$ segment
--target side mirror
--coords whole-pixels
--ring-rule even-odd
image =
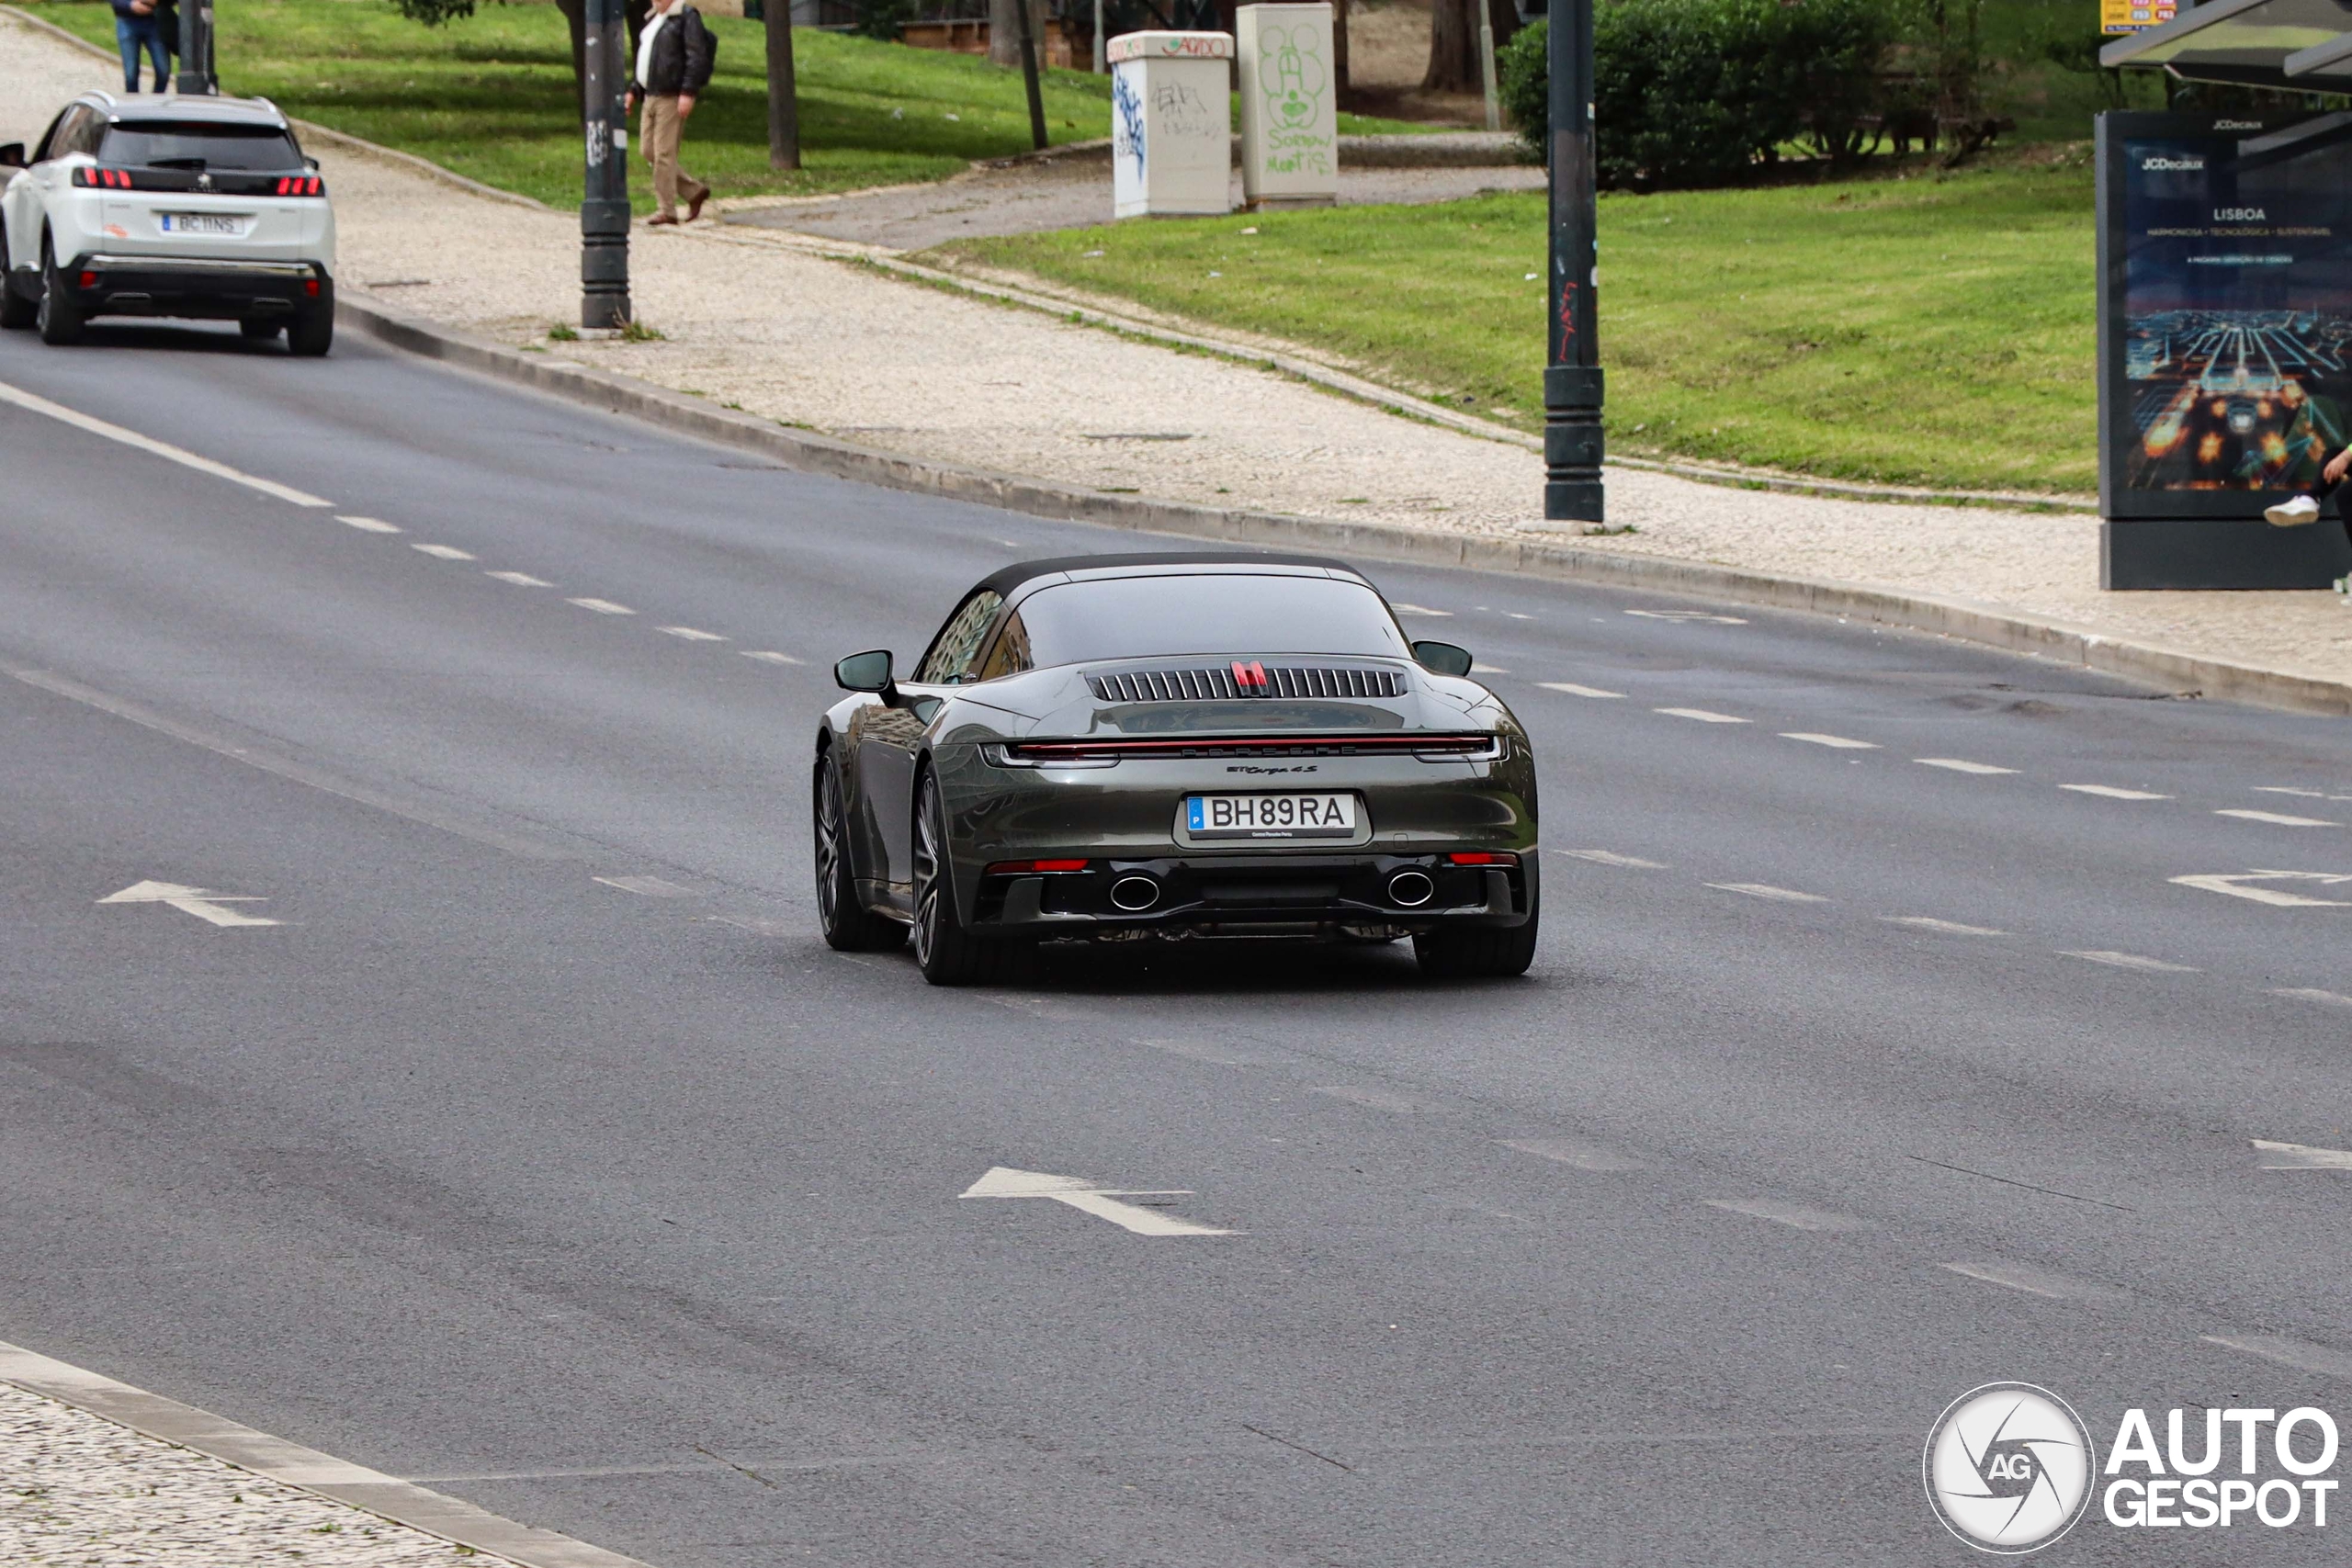
[[[23,168],[27,166],[26,146],[21,142],[0,143],[0,168]]]
[[[894,696],[896,692],[892,671],[892,654],[888,650],[871,650],[848,656],[838,661],[834,669],[837,684],[844,690],[880,694],[887,700]]]
[[[1412,651],[1417,660],[1425,668],[1437,674],[1465,678],[1471,671],[1474,661],[1473,655],[1465,649],[1443,641],[1424,640],[1412,643]]]

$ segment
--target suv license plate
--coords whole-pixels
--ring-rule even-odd
[[[1227,839],[1276,840],[1352,838],[1356,829],[1355,797],[1347,794],[1243,794],[1187,796],[1184,814],[1188,834],[1194,840]]]
[[[202,213],[164,213],[159,215],[160,226],[164,232],[215,235],[240,237],[243,233],[245,220],[239,216]]]

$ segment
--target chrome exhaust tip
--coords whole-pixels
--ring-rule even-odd
[[[1161,890],[1157,881],[1148,876],[1137,874],[1122,877],[1113,884],[1109,891],[1109,897],[1115,907],[1125,912],[1139,912],[1148,909],[1159,901]]]
[[[1417,908],[1429,902],[1435,893],[1434,881],[1426,874],[1417,870],[1406,870],[1394,874],[1387,885],[1387,892],[1393,903],[1402,907]]]

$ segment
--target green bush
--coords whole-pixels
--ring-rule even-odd
[[[1600,185],[1627,189],[1735,183],[1789,145],[1804,145],[1841,163],[1864,150],[1877,107],[1879,71],[1894,34],[1889,7],[1871,0],[1601,0],[1595,16],[1596,167]],[[1541,157],[1546,152],[1548,75],[1545,29],[1538,23],[1517,34],[1499,58],[1503,102],[1524,141]]]

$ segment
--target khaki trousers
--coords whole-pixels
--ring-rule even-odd
[[[678,161],[683,125],[677,96],[648,96],[643,98],[639,132],[644,154],[652,169],[658,213],[673,216],[681,198],[691,204],[708,196],[709,186],[683,171]]]

